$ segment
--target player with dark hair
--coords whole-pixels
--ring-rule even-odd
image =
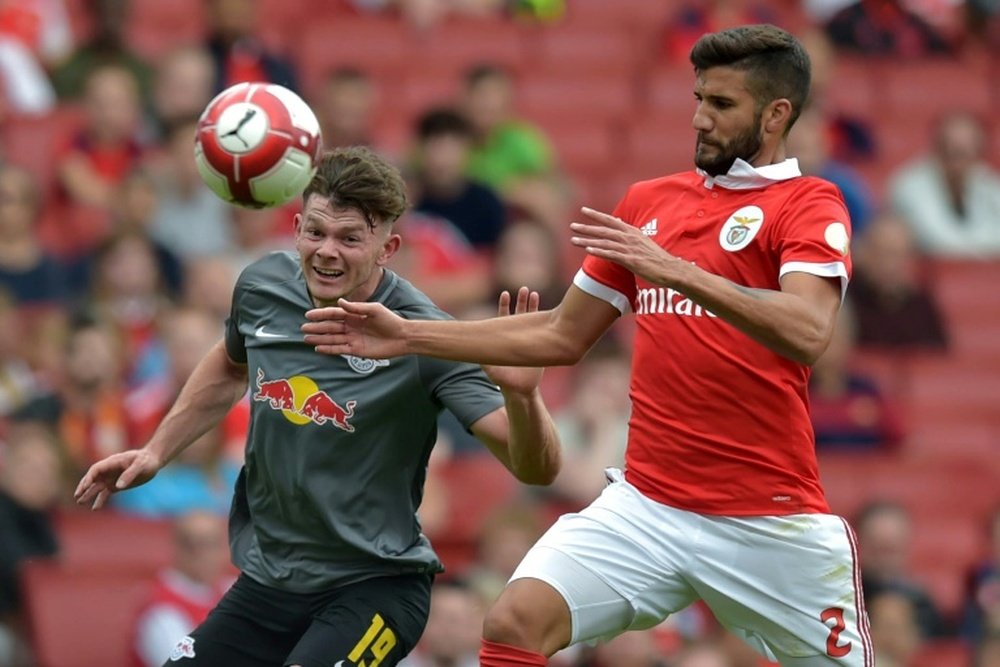
[[[298,329],[307,310],[346,299],[375,301],[406,318],[441,319],[448,317],[419,291],[384,266],[402,243],[392,226],[408,205],[400,172],[368,149],[350,147],[325,155],[304,194],[303,209],[294,220],[297,253],[274,252],[248,267],[237,281],[225,336],[196,367],[175,404],[145,447],[109,457],[91,467],[76,489],[76,501],[101,507],[111,493],[143,484],[209,428],[217,424],[250,385],[252,411],[244,467],[237,482],[230,520],[230,549],[242,575],[202,625],[178,643],[171,658],[192,665],[329,667],[333,665],[394,665],[415,646],[427,620],[432,580],[443,568],[416,519],[439,412],[445,407],[524,483],[549,484],[559,470],[559,441],[538,389],[539,370],[508,367],[483,370],[475,365],[414,356],[388,362],[347,355],[333,359],[315,353]],[[522,287],[515,299],[515,312],[537,311],[538,295]],[[508,292],[500,297],[500,311],[508,313],[512,299]]]
[[[410,352],[483,363],[553,365],[576,363],[630,306],[636,317],[626,471],[608,470],[608,488],[587,509],[561,518],[530,550],[486,619],[480,661],[484,667],[541,665],[561,647],[650,627],[699,598],[705,601],[724,626],[782,665],[871,667],[873,660],[853,534],[846,521],[830,513],[819,479],[806,393],[810,367],[827,345],[850,273],[849,223],[842,197],[831,183],[800,175],[796,160],[786,157],[785,138],[809,91],[810,68],[807,55],[793,35],[772,26],[756,24],[703,36],[693,48],[697,169],[632,184],[612,215],[583,208],[585,221],[571,224],[573,243],[588,253],[572,285],[557,308],[493,321],[434,322],[404,321],[377,305],[349,302],[308,313],[307,338],[320,352],[387,358]]]

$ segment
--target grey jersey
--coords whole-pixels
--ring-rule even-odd
[[[225,343],[230,358],[248,365],[252,409],[245,461],[233,502],[230,537],[235,565],[259,582],[295,592],[312,592],[335,585],[387,574],[442,571],[441,564],[419,526],[415,513],[421,501],[428,459],[436,438],[438,413],[445,407],[466,427],[503,405],[502,396],[478,366],[415,356],[384,360],[321,355],[304,342],[300,327],[311,304],[297,256],[283,252],[270,254],[247,268],[236,283]],[[443,319],[449,317],[410,283],[388,270],[371,298],[408,319]]]

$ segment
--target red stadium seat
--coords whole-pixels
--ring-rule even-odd
[[[591,74],[615,75],[627,78],[634,77],[643,44],[636,42],[635,35],[624,29],[613,29],[609,26],[580,26],[571,23],[547,29],[539,35],[538,54],[540,68],[554,72],[585,72]],[[533,66],[531,71],[537,71],[539,67]]]
[[[197,43],[204,38],[206,31],[205,3],[200,0],[173,0],[166,2],[159,0],[133,0],[129,9],[129,19],[126,29],[126,38],[137,53],[152,61],[179,45]]]
[[[645,104],[655,113],[663,111],[680,116],[686,115],[689,125],[696,109],[694,93],[695,78],[691,66],[687,64],[673,64],[660,66],[650,71],[643,81],[642,90],[642,98]]]
[[[119,666],[129,664],[128,653],[129,627],[151,579],[148,571],[117,567],[91,568],[78,568],[52,561],[36,560],[25,563],[20,571],[27,623],[38,667],[78,667]]]
[[[377,78],[398,78],[407,68],[407,59],[412,57],[408,28],[399,21],[381,17],[342,17],[321,17],[303,25],[295,52],[304,90],[311,92],[329,71],[342,66],[356,67]]]
[[[57,536],[60,546],[60,562],[71,568],[90,568],[115,567],[152,572],[170,563],[173,557],[173,540],[171,524],[165,520],[152,520],[125,515],[109,510],[94,512],[83,510],[69,510],[56,515]]]
[[[914,661],[913,667],[968,667],[971,663],[971,653],[967,645],[960,640],[954,639],[934,639],[923,643]]]
[[[543,73],[527,73],[517,80],[517,102],[521,112],[527,117],[560,114],[567,118],[588,119],[623,120],[630,116],[635,104],[634,88],[630,81],[614,76],[593,76],[582,74],[575,75],[550,76]]]
[[[36,116],[10,116],[0,123],[0,148],[5,161],[27,169],[37,179],[41,193],[48,193],[55,180],[56,170],[56,154],[61,145],[69,136],[80,120],[80,112],[76,107],[64,106],[49,114]]]
[[[941,59],[943,60],[894,61],[883,64],[878,75],[881,90],[882,110],[886,117],[894,119],[915,118],[931,121],[948,112],[959,110],[970,111],[986,117],[992,109],[989,72],[983,67],[957,59]]]
[[[411,76],[420,76],[425,67],[435,72],[447,72],[458,78],[470,67],[482,64],[497,65],[512,71],[518,71],[525,60],[527,35],[524,27],[506,20],[481,18],[451,19],[424,33],[412,33],[410,37],[411,48],[407,63],[407,69]]]
[[[844,54],[838,54],[834,66],[830,84],[825,90],[824,105],[831,110],[846,113],[868,119],[874,118],[878,102],[878,83],[869,60]]]
[[[644,118],[636,119],[627,127],[625,143],[626,149],[625,160],[631,169],[645,179],[655,178],[673,172],[694,169],[695,131],[690,127],[690,115],[672,115],[660,110]]]

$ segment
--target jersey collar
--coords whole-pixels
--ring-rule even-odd
[[[710,190],[717,185],[725,189],[740,190],[762,188],[778,182],[801,176],[797,158],[789,158],[780,163],[754,167],[742,159],[737,158],[727,173],[716,177],[708,176],[701,168],[695,171],[705,177],[704,186]]]

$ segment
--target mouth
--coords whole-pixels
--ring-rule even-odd
[[[336,280],[345,274],[342,270],[332,269],[322,269],[314,266],[313,269],[314,273],[318,275],[321,279],[330,280]]]

